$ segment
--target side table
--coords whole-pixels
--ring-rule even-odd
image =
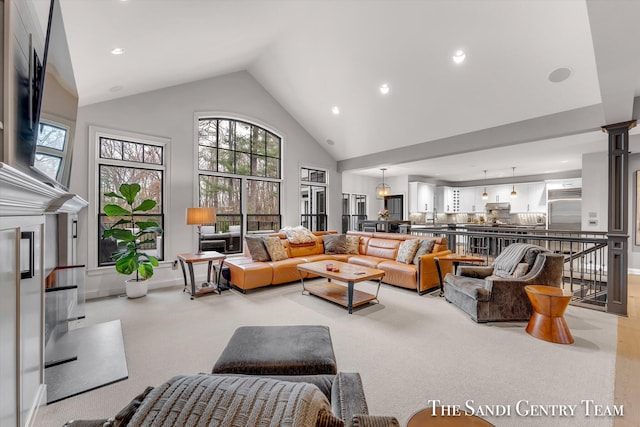
[[[485,259],[481,257],[465,255],[449,254],[445,256],[435,257],[434,260],[437,269],[440,286],[440,296],[444,296],[443,283],[443,279],[441,270],[440,261],[448,261],[453,263],[453,269],[455,274],[457,267],[461,262],[468,263],[478,263],[485,264]]]
[[[524,289],[533,307],[533,313],[526,328],[526,332],[537,338],[554,343],[567,344],[572,344],[574,340],[563,316],[564,312],[572,297],[571,293],[567,293],[560,288],[550,286],[538,285],[526,285]]]
[[[184,279],[184,284],[183,293],[187,290],[188,285],[185,264],[187,264],[191,286],[191,300],[206,293],[216,292],[220,293],[222,289],[219,284],[220,282],[220,275],[226,255],[213,251],[208,251],[201,254],[186,253],[177,255],[180,262]],[[201,287],[196,287],[195,278],[193,268],[193,263],[208,262],[207,275],[207,282],[203,283]],[[215,272],[214,262],[218,263],[218,270],[215,274],[216,278],[216,282],[211,282],[211,274],[212,268]]]

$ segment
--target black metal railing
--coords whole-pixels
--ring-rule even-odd
[[[247,232],[267,231],[276,232],[281,229],[281,215],[275,214],[247,214]]]
[[[301,214],[301,225],[312,231],[327,231],[327,214]]]
[[[411,228],[411,234],[422,235],[442,236],[447,238],[449,249],[456,253],[480,256],[486,259],[487,264],[491,264],[495,258],[507,246],[516,242],[535,244],[555,253],[563,254],[565,258],[563,274],[563,288],[573,294],[572,304],[606,311],[607,299],[607,240],[605,232],[591,232],[552,230],[517,227],[490,227],[468,226],[451,224],[424,228]]]

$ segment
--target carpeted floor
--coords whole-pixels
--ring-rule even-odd
[[[574,345],[553,344],[533,338],[524,332],[525,322],[476,324],[464,313],[434,293],[420,297],[408,290],[383,285],[380,291],[380,304],[363,306],[349,316],[344,308],[312,296],[303,295],[298,283],[261,289],[243,295],[235,291],[227,291],[220,295],[209,295],[193,301],[178,287],[152,291],[144,298],[134,300],[118,297],[88,301],[86,324],[121,319],[130,379],[40,408],[35,426],[61,426],[66,420],[112,416],[148,385],[156,385],[176,374],[209,372],[236,327],[244,325],[322,324],[330,327],[339,370],[361,372],[371,414],[395,415],[404,426],[412,414],[436,400],[448,405],[470,405],[474,408],[500,410],[499,404],[510,408],[511,416],[483,417],[498,426],[612,426],[612,417],[586,417],[583,401],[590,400],[599,405],[613,405],[614,377],[618,318],[613,315],[570,306],[564,315],[575,339]],[[515,412],[519,401],[521,414],[532,411],[540,405],[576,405],[574,416],[520,416]],[[375,292],[375,284],[363,283],[357,288]]]

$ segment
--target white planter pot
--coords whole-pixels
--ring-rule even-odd
[[[126,293],[128,298],[138,298],[146,296],[148,289],[148,284],[147,280],[143,279],[138,280],[134,279],[129,279],[125,281]]]

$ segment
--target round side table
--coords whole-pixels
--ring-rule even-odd
[[[443,414],[442,408],[437,407],[434,414],[433,408],[429,407],[422,410],[414,414],[408,421],[407,427],[429,427],[427,426],[442,427],[494,427],[493,424],[481,418],[474,415],[471,415],[461,410],[459,415],[447,415]]]
[[[541,285],[527,285],[524,289],[533,307],[534,311],[526,328],[526,332],[537,338],[554,343],[567,344],[572,344],[574,340],[563,316],[564,312],[572,297],[571,293],[565,293],[562,289],[554,287]]]

